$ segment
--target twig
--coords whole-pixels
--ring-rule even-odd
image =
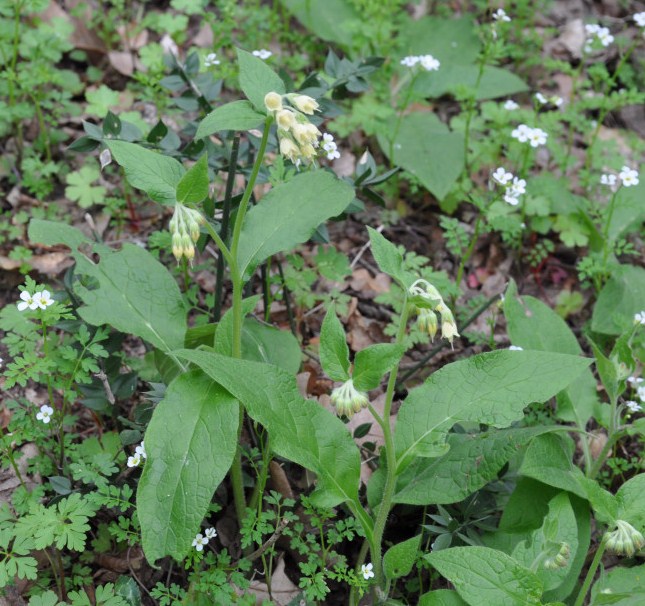
[[[285,518],[282,518],[272,536],[262,545],[256,550],[247,556],[246,557],[250,562],[262,556],[268,549],[274,545],[284,531],[284,530],[289,523],[289,520]]]

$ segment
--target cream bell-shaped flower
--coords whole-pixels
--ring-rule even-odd
[[[630,524],[623,520],[616,520],[616,530],[605,534],[604,539],[609,550],[619,555],[624,555],[631,558],[636,552],[645,547],[645,540],[642,534]]]
[[[266,109],[270,111],[276,112],[282,109],[282,95],[275,92],[270,92],[265,95],[264,102]]]
[[[21,301],[17,303],[17,307],[19,311],[23,311],[28,308],[31,310],[35,310],[38,306],[38,302],[35,298],[35,294],[33,297],[28,291],[22,291],[20,294]]]
[[[280,153],[284,156],[290,160],[295,163],[300,155],[300,150],[298,146],[292,141],[288,138],[284,137],[285,138],[280,139]]]
[[[289,97],[290,101],[297,109],[305,114],[312,115],[319,109],[319,105],[316,100],[309,96],[305,95],[293,95]]]
[[[294,126],[296,122],[296,118],[294,112],[288,109],[283,109],[276,112],[276,122],[279,128],[286,130],[288,130]]]
[[[338,415],[350,418],[356,413],[360,412],[360,410],[367,407],[369,402],[367,395],[363,392],[359,391],[354,387],[352,379],[348,379],[347,381],[337,388],[333,389],[330,398],[332,403],[335,407]]]

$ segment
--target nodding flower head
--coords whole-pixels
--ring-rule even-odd
[[[445,303],[440,293],[434,286],[424,279],[418,279],[408,289],[409,304],[413,305],[418,316],[418,325],[421,330],[429,335],[432,339],[436,333],[437,329],[437,320],[435,312],[441,316],[441,323],[442,337],[448,340],[452,344],[454,337],[459,335],[456,323],[452,313]]]
[[[606,533],[604,537],[608,549],[619,555],[623,555],[631,557],[638,551],[645,547],[645,539],[642,534],[626,521],[620,520],[616,520],[616,530]]]
[[[554,549],[544,561],[543,565],[546,570],[556,570],[560,568],[564,568],[569,564],[570,552],[570,547],[568,543],[563,542],[556,546],[557,552]]]
[[[183,256],[191,262],[195,255],[194,243],[196,243],[200,235],[200,225],[204,223],[204,218],[197,210],[191,209],[178,202],[175,204],[175,210],[169,224],[172,238],[172,252],[178,262]]]
[[[339,387],[335,388],[331,394],[331,400],[334,405],[339,416],[346,416],[350,418],[356,413],[367,406],[369,402],[367,395],[363,392],[359,391],[354,387],[352,379],[349,379]]]

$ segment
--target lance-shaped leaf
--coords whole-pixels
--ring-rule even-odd
[[[143,549],[149,562],[153,563],[167,554],[181,561],[186,555],[212,500],[213,493],[230,468],[237,446],[237,429],[239,421],[239,403],[224,389],[201,371],[197,369],[177,377],[169,386],[164,398],[156,407],[145,435],[147,458],[137,491],[137,513],[141,525]]]
[[[539,606],[542,593],[542,583],[536,575],[503,552],[485,547],[456,547],[427,554],[425,558],[447,579],[452,583],[459,594],[468,604],[475,605],[488,604],[498,606]]]
[[[286,90],[283,82],[279,76],[262,60],[243,50],[237,48],[237,52],[239,67],[239,77],[240,87],[246,96],[256,108],[261,111],[266,111],[264,104],[264,98],[267,93],[272,92],[276,92],[280,94],[284,94]]]
[[[196,139],[206,137],[219,131],[230,130],[245,131],[259,127],[266,118],[266,115],[255,110],[250,102],[246,100],[238,100],[218,107],[207,115],[200,123],[195,136]]]
[[[330,308],[323,321],[320,336],[320,361],[324,371],[333,381],[346,381],[349,377],[349,369],[350,365],[349,354],[349,349],[346,340],[345,332],[341,323],[337,316],[334,308]]]
[[[145,191],[151,199],[162,204],[171,205],[175,203],[177,186],[185,173],[184,167],[175,159],[153,151],[129,142],[113,140],[105,142],[110,150],[115,161],[124,168],[127,180],[133,187]]]
[[[186,204],[195,204],[201,202],[208,196],[209,190],[208,169],[207,160],[208,158],[205,152],[190,170],[184,174],[177,186],[176,199],[180,202]]]
[[[289,250],[310,238],[318,226],[323,222],[342,213],[354,198],[354,192],[352,187],[332,174],[323,170],[301,173],[292,179],[273,188],[261,199],[260,203],[250,209],[245,218],[241,234],[237,256],[239,271],[244,272],[250,265],[254,266],[276,253]]]
[[[384,375],[390,371],[400,360],[405,350],[404,346],[400,344],[388,343],[382,343],[369,346],[356,354],[354,362],[354,369],[352,375],[354,385],[358,390],[366,391],[374,389],[378,387]]]
[[[382,271],[398,281],[402,287],[406,287],[406,276],[403,267],[403,259],[402,255],[395,245],[388,240],[379,232],[368,226],[368,230],[370,241],[372,254],[379,267]]]
[[[346,501],[357,502],[360,470],[360,458],[358,449],[343,423],[334,415],[315,402],[305,399],[300,395],[294,376],[273,365],[230,358],[211,352],[191,350],[180,350],[174,353],[180,358],[194,363],[243,403],[250,417],[265,427],[271,438],[271,445],[274,452],[316,473],[318,477],[318,485],[312,497],[317,505],[323,507],[332,507]]]
[[[450,364],[435,373],[421,386],[411,391],[398,412],[395,440],[399,472],[416,456],[439,456],[447,452],[446,434],[456,422],[475,422],[503,428],[522,418],[524,407],[533,402],[544,402],[563,389],[589,365],[590,360],[575,356],[533,351],[514,351],[503,350],[474,356],[469,359]]]
[[[78,309],[79,314],[87,322],[97,326],[108,324],[122,332],[138,336],[164,351],[169,352],[183,345],[186,328],[186,312],[179,288],[167,269],[147,251],[139,246],[124,244],[121,250],[117,251],[100,244],[90,242],[80,231],[65,225],[50,221],[32,220],[29,229],[30,241],[49,245],[62,244],[69,246],[77,264],[77,273],[92,278],[96,281],[96,288],[83,287],[79,284],[75,285],[75,291],[85,304]],[[100,257],[96,262],[78,250],[83,243]]]

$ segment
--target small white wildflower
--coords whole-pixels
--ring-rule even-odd
[[[270,51],[266,49],[258,49],[260,50],[256,50],[252,51],[252,55],[257,57],[263,60],[265,60],[271,57],[273,53]]]
[[[510,182],[513,178],[512,173],[508,172],[502,167],[498,167],[492,175],[492,179],[501,185],[505,185]]]
[[[532,147],[536,148],[542,145],[546,144],[548,134],[540,128],[534,128],[530,130],[528,136],[528,140],[531,146]]]
[[[539,92],[535,94],[536,101],[537,100],[540,104],[544,105],[548,104],[549,101],[547,99],[541,92]]]
[[[601,185],[606,185],[612,187],[616,185],[617,178],[616,175],[610,174],[602,174],[600,180]]]
[[[510,351],[523,351],[523,348],[519,346],[516,346],[512,345],[508,347],[509,352]]]
[[[204,62],[204,66],[207,67],[215,66],[220,64],[220,62],[217,58],[217,54],[215,53],[210,53],[205,57]]]
[[[504,195],[504,201],[508,203],[509,205],[513,206],[517,206],[519,203],[519,199],[515,196],[513,195],[512,191],[507,191]]]
[[[51,296],[48,290],[43,290],[43,291],[35,293],[33,298],[37,305],[41,309],[45,309],[54,303],[54,301]]]
[[[424,70],[428,71],[437,71],[440,66],[440,62],[435,58],[431,55],[423,55],[419,57],[418,56],[419,62]]]
[[[141,456],[140,454],[135,452],[135,454],[131,456],[128,457],[127,461],[127,465],[129,468],[138,467],[141,463]]]
[[[336,149],[332,149],[334,150],[328,150],[326,155],[327,159],[331,161],[331,160],[338,159],[340,158],[340,154],[338,150]]]
[[[511,132],[511,136],[515,139],[522,143],[527,142],[531,133],[533,129],[532,129],[525,124],[521,124]]]
[[[144,444],[143,440],[140,445],[135,448],[135,454],[137,454],[144,459],[147,459],[147,454],[145,450]]]
[[[205,535],[208,540],[212,539],[216,537],[217,537],[217,532],[215,528],[211,527],[210,527],[205,530]]]
[[[195,538],[192,542],[192,546],[196,549],[196,551],[200,552],[203,550],[204,546],[208,544],[209,540],[206,536],[205,538],[201,533],[198,533]]]
[[[609,30],[606,28],[601,28],[597,35],[598,40],[599,40],[603,47],[608,47],[614,40],[614,36],[610,34]]]
[[[498,8],[492,15],[492,16],[495,21],[506,22],[511,22],[511,19],[502,8]]]
[[[632,413],[640,412],[642,410],[642,406],[635,401],[631,400],[625,402],[625,405],[628,410]]]
[[[376,575],[373,571],[373,564],[371,563],[366,563],[368,564],[363,564],[361,567],[361,572],[365,580],[369,580],[369,579],[374,577]]]
[[[645,325],[645,310],[639,312],[634,315],[634,323]]]
[[[418,56],[405,56],[400,62],[401,65],[412,68],[413,67],[420,61],[420,57]]]
[[[526,181],[515,176],[513,179],[512,185],[510,186],[516,196],[522,195],[522,194],[526,193]]]
[[[585,30],[588,36],[592,36],[597,34],[601,27],[597,24],[586,24],[585,26]]]
[[[645,12],[640,12],[633,15],[633,18],[636,23],[639,27],[645,28]]]
[[[18,311],[23,311],[28,308],[32,311],[38,307],[38,303],[35,299],[35,296],[32,296],[28,291],[22,291],[20,295],[21,301],[17,305]]]
[[[513,100],[509,99],[504,102],[503,107],[505,109],[509,111],[513,111],[518,109],[519,105]]]
[[[639,174],[636,170],[632,169],[627,166],[623,166],[621,171],[618,176],[621,182],[624,187],[629,187],[634,186],[639,184]]]
[[[40,407],[40,411],[36,415],[36,419],[43,422],[43,423],[48,424],[54,411],[53,408],[45,404]]]
[[[635,386],[645,381],[645,379],[638,377],[631,376],[627,378],[627,382]]]
[[[645,385],[641,386],[640,385],[637,389],[637,395],[640,400],[645,402]]]

